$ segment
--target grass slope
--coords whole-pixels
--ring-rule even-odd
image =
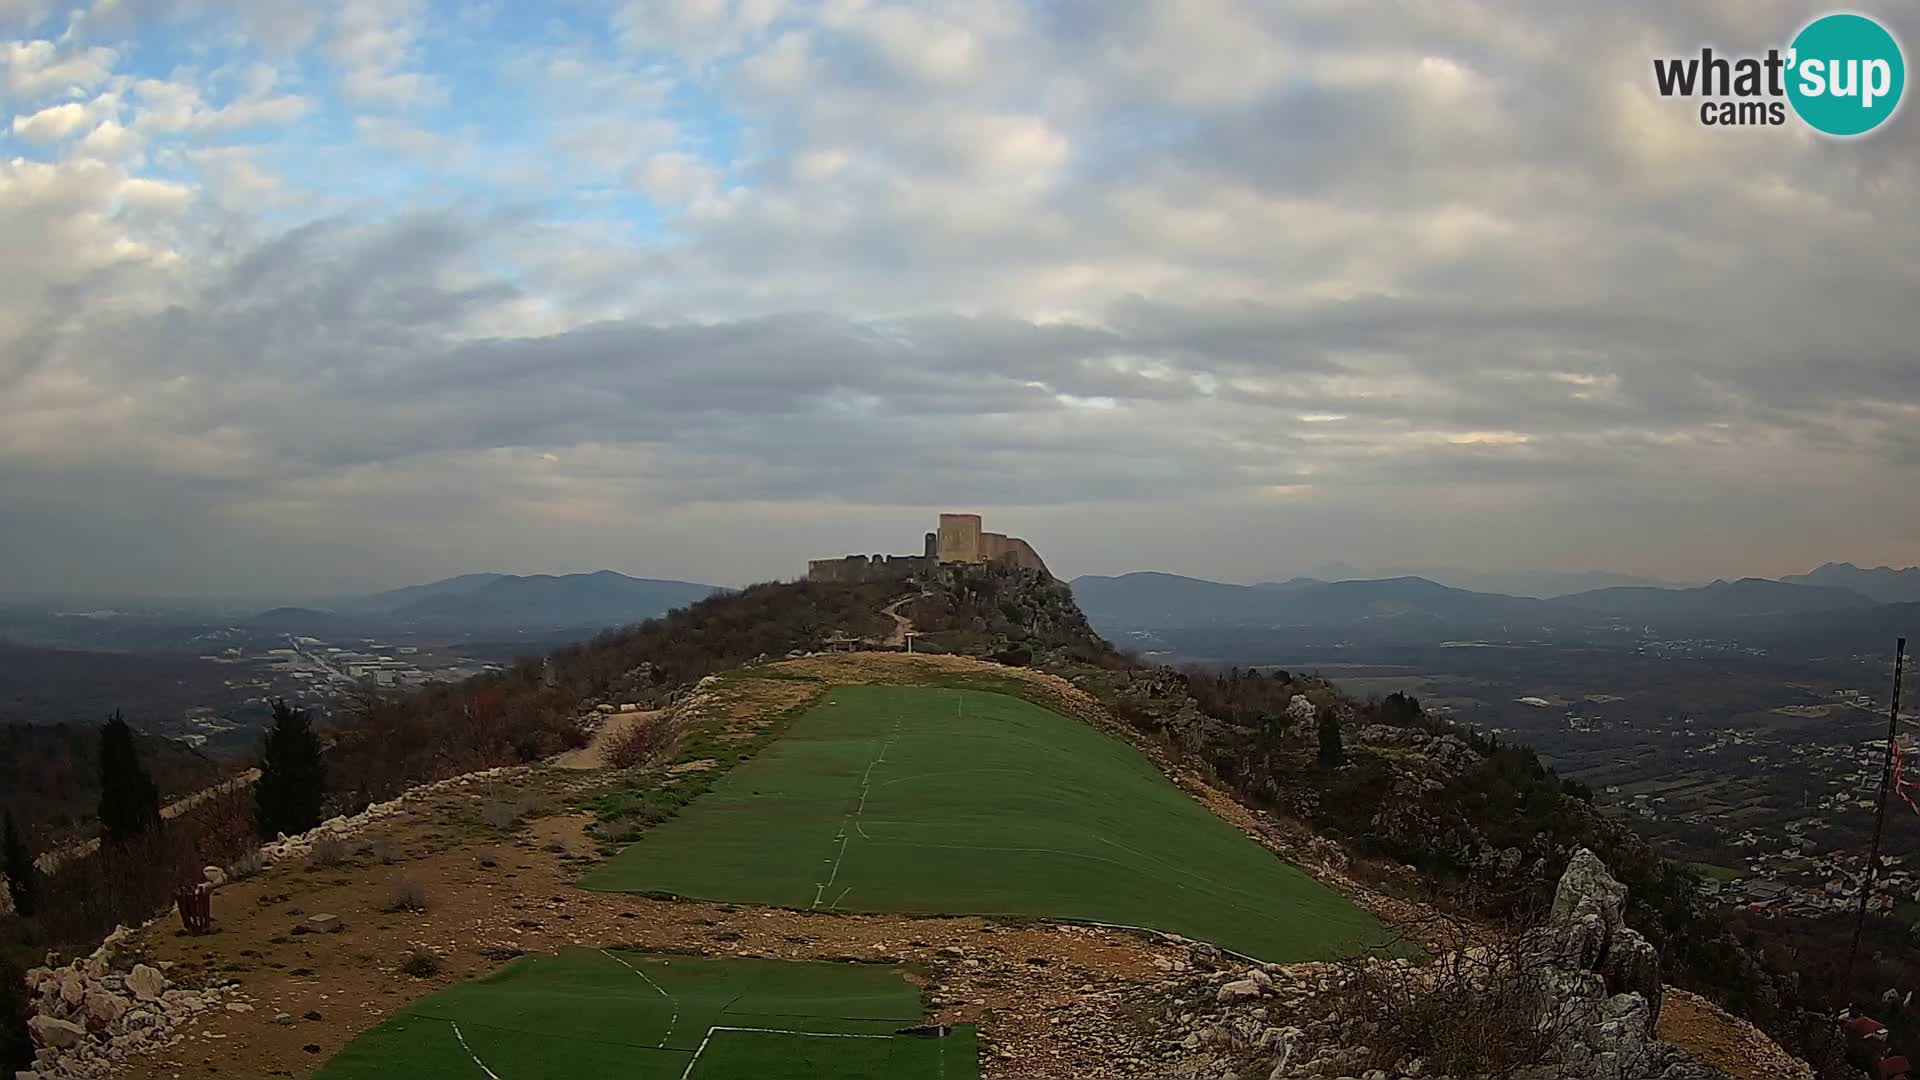
[[[1140,752],[1085,725],[1018,698],[968,689],[838,687],[775,742],[668,821],[650,830],[583,883],[591,888],[840,911],[1019,915],[1133,925],[1183,933],[1270,961],[1323,958],[1383,942],[1387,935],[1373,917],[1263,849],[1166,780]]]
[[[317,1080],[408,1080],[419,1077],[486,1077],[489,1071],[502,1080],[618,1076],[647,1080],[717,1080],[797,1076],[970,1078],[977,1076],[977,1046],[973,1029],[961,1026],[942,1039],[896,1034],[921,1023],[924,1014],[917,990],[893,968],[864,965],[666,956],[634,952],[577,950],[550,957],[522,957],[491,977],[457,985],[414,1003],[347,1046],[322,1069]]]

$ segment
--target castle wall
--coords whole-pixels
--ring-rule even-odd
[[[922,556],[852,555],[837,559],[809,560],[807,580],[823,582],[862,582],[901,579],[943,563],[970,563],[999,562],[1051,574],[1033,547],[1020,538],[982,531],[982,518],[979,514],[946,513],[940,514],[937,531],[924,533]]]
[[[817,582],[857,583],[905,578],[932,565],[931,561],[921,556],[865,555],[849,555],[841,559],[809,560],[807,580]]]
[[[1036,550],[1023,539],[1013,537],[1004,539],[1003,550],[996,558],[1022,568],[1034,570],[1051,576],[1050,572]]]

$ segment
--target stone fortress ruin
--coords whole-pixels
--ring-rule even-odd
[[[842,558],[809,560],[807,580],[823,582],[853,582],[899,578],[942,564],[996,562],[1049,573],[1044,562],[1031,545],[1021,538],[983,531],[981,515],[965,513],[941,513],[937,530],[925,533],[922,555],[850,555]]]

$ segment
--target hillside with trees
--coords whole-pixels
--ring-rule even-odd
[[[608,703],[658,708],[678,700],[705,677],[850,637],[881,641],[894,626],[880,609],[907,594],[919,650],[961,652],[1060,675],[1094,697],[1142,743],[1180,767],[1195,770],[1251,807],[1343,844],[1354,876],[1379,889],[1480,919],[1501,920],[1541,909],[1578,848],[1594,850],[1629,889],[1628,923],[1660,949],[1668,981],[1697,991],[1752,1019],[1789,1048],[1810,1056],[1845,996],[1835,981],[1707,905],[1693,872],[1666,861],[1630,830],[1594,811],[1590,792],[1546,767],[1532,750],[1487,739],[1430,715],[1410,696],[1356,701],[1316,674],[1261,670],[1175,671],[1124,656],[1093,632],[1065,585],[1041,574],[1003,566],[945,567],[912,582],[766,584],[705,599],[666,615],[460,683],[399,694],[366,693],[342,705],[338,722],[317,737],[288,709],[262,749],[270,774],[252,797],[221,799],[156,829],[145,813],[150,783],[128,767],[126,740],[114,733],[106,743],[118,792],[109,798],[110,843],[36,883],[38,894],[61,914],[14,933],[16,943],[78,945],[120,922],[145,917],[204,861],[223,865],[255,840],[331,814],[349,813],[425,782],[502,765],[536,761],[583,743],[581,717]]]

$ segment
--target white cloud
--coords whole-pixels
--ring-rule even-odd
[[[117,53],[111,48],[93,47],[65,53],[54,42],[45,40],[0,42],[0,68],[4,68],[4,84],[9,95],[23,101],[76,91],[92,90],[108,79],[118,59]]]
[[[121,198],[129,205],[143,209],[176,212],[185,208],[194,198],[194,190],[183,184],[137,177],[126,179],[120,190]]]
[[[188,82],[176,80],[142,79],[133,83],[132,89],[140,104],[135,110],[135,127],[142,130],[163,133],[177,133],[188,129],[194,122],[195,117],[204,107],[199,90]]]
[[[612,23],[620,45],[631,50],[671,50],[697,61],[736,51],[767,30],[787,7],[785,0],[627,0],[614,13]]]
[[[424,551],[422,522],[460,521],[473,558],[519,567],[631,548],[635,535],[683,545],[686,574],[733,580],[792,567],[724,539],[740,521],[806,519],[811,501],[866,523],[918,502],[1032,505],[1041,525],[1116,559],[1153,557],[1152,546],[1102,548],[1091,525],[1150,537],[1175,501],[1194,519],[1228,523],[1185,570],[1219,574],[1281,556],[1235,538],[1282,536],[1293,551],[1419,542],[1431,557],[1498,558],[1544,542],[1580,563],[1634,550],[1647,569],[1734,536],[1746,571],[1774,570],[1825,543],[1877,561],[1919,561],[1920,506],[1882,514],[1873,492],[1920,463],[1915,375],[1916,113],[1871,139],[1841,145],[1778,129],[1712,133],[1646,87],[1650,50],[1761,38],[1779,29],[1747,8],[1620,3],[1529,14],[1486,0],[1075,2],[750,4],[673,0],[584,16],[566,9],[504,41],[478,16],[429,49],[426,5],[365,2],[324,10],[313,53],[262,59],[245,46],[263,33],[167,8],[189,66],[121,75],[75,41],[10,47],[5,74],[41,96],[9,100],[22,158],[0,166],[0,248],[27,253],[0,299],[0,515],[21,492],[152,491],[185,508],[176,547],[210,521],[258,573],[273,561],[243,546],[288,525]],[[124,5],[103,44],[135,43],[161,7]],[[386,109],[454,98],[487,102],[473,117]],[[1785,500],[1809,508],[1806,527],[1750,528]],[[1381,527],[1383,507],[1438,523],[1415,539]],[[26,556],[0,546],[0,572],[64,559],[52,543]],[[521,530],[518,513],[552,513],[582,532]],[[84,416],[114,416],[123,431],[85,441]],[[274,128],[317,115],[310,146]],[[1459,505],[1474,507],[1472,531],[1445,524]]]
[[[83,105],[76,103],[67,103],[62,105],[49,107],[30,116],[15,116],[12,121],[12,132],[17,137],[36,142],[50,142],[62,140],[88,124],[90,111]]]
[[[252,212],[281,204],[287,189],[281,178],[263,169],[255,159],[255,150],[247,147],[198,148],[189,152],[188,157],[201,176],[207,188],[222,205],[241,212]]]
[[[93,129],[80,143],[81,152],[98,158],[111,159],[127,158],[139,152],[143,143],[141,135],[113,120],[105,120]]]
[[[208,104],[199,86],[189,76],[182,75],[169,80],[145,79],[134,82],[132,88],[140,103],[135,112],[134,126],[143,131],[159,134],[176,134],[186,132],[225,132],[257,127],[285,125],[301,119],[312,110],[312,102],[303,96],[289,95],[242,97],[217,106]]]
[[[678,203],[705,196],[712,192],[718,179],[716,170],[696,156],[678,150],[652,155],[636,171],[633,182],[652,199],[659,202]]]
[[[220,131],[259,126],[285,125],[306,116],[312,108],[312,103],[306,98],[295,94],[236,101],[222,107],[206,111],[194,118],[194,125],[198,130]]]
[[[341,90],[351,100],[359,104],[398,108],[442,103],[446,98],[446,88],[437,76],[408,68],[414,60],[415,42],[425,17],[421,4],[407,0],[348,0],[336,12],[329,53],[342,70]]]

